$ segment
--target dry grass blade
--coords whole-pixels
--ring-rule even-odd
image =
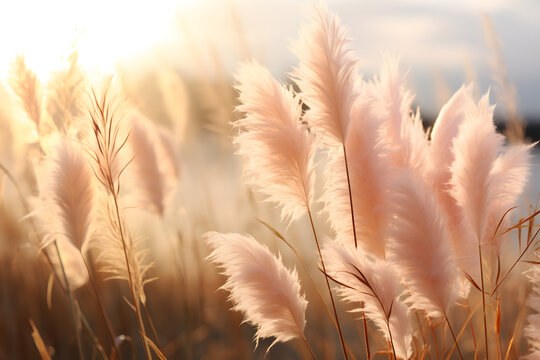
[[[165,356],[151,339],[147,337],[145,337],[146,342],[150,345],[151,348],[158,357],[161,360],[167,360],[167,358]]]
[[[91,150],[91,155],[94,161],[94,172],[97,178],[106,190],[110,198],[105,199],[107,212],[105,218],[113,235],[112,239],[121,246],[116,246],[117,252],[101,252],[101,256],[107,257],[112,256],[114,263],[107,269],[115,275],[128,281],[137,318],[141,337],[147,360],[151,359],[149,345],[145,340],[146,332],[139,303],[145,301],[144,289],[145,281],[144,276],[149,265],[143,265],[146,254],[145,250],[137,251],[136,247],[124,224],[120,211],[119,199],[120,191],[120,178],[122,174],[134,158],[128,160],[123,152],[129,137],[130,131],[124,128],[118,113],[119,109],[111,92],[111,84],[109,80],[105,85],[100,98],[92,88],[92,107],[90,111],[93,133],[90,146]]]
[[[31,334],[35,345],[39,352],[42,360],[51,360],[51,358],[49,354],[46,346],[42,339],[40,334],[32,319],[29,319],[29,322],[32,329],[32,334]]]
[[[446,360],[450,360],[454,350],[455,350],[457,342],[459,342],[460,339],[464,333],[467,327],[467,326],[471,321],[475,312],[480,308],[481,303],[478,303],[476,307],[469,314],[460,331],[456,336],[456,340],[449,351],[447,355]]]

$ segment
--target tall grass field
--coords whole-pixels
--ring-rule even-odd
[[[501,55],[495,55],[493,91],[470,80],[447,95],[434,118],[423,117],[408,79],[407,64],[397,55],[381,54],[375,75],[364,73],[362,51],[354,46],[347,24],[323,3],[307,3],[291,42],[281,47],[294,61],[281,79],[260,58],[248,52],[245,37],[250,31],[231,5],[236,43],[244,58],[229,69],[212,46],[192,38],[182,55],[198,64],[200,73],[187,76],[171,62],[147,65],[145,72],[129,61],[113,70],[86,66],[76,41],[53,72],[37,71],[24,53],[14,53],[0,84],[0,359],[146,359],[406,359],[429,360],[470,359],[540,359],[540,148],[521,114]],[[487,40],[497,52],[497,38],[486,16]],[[203,66],[203,53],[213,59],[212,69]],[[496,115],[495,94],[506,115]]]

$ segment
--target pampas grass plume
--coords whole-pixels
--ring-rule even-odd
[[[451,166],[451,176],[452,194],[462,210],[464,221],[476,239],[476,247],[482,241],[485,234],[488,217],[489,206],[493,200],[494,196],[493,189],[490,185],[490,174],[496,159],[504,141],[503,136],[497,133],[493,121],[493,107],[489,105],[489,94],[486,94],[477,105],[470,100],[466,106],[465,120],[459,128],[459,132],[454,141],[453,150],[454,161]]]
[[[300,122],[302,110],[299,101],[290,90],[276,82],[266,69],[255,63],[248,63],[242,67],[236,77],[238,82],[237,87],[240,93],[241,104],[237,108],[247,115],[234,124],[240,131],[235,140],[239,152],[245,159],[244,172],[246,181],[268,196],[268,200],[279,204],[282,208],[282,217],[292,221],[303,215],[308,208],[313,197],[314,173],[313,164],[314,138]]]
[[[164,159],[159,156],[159,152],[162,142],[154,125],[134,114],[131,118],[131,130],[129,139],[133,156],[133,167],[136,171],[137,194],[141,197],[143,204],[148,206],[159,215],[163,215],[165,211],[167,196],[170,192],[171,184],[175,182],[175,179],[168,179],[169,175],[174,178],[174,174],[168,173],[162,170],[160,164]]]
[[[351,116],[350,112],[357,96],[355,86],[358,76],[357,72],[358,62],[349,46],[350,40],[345,29],[336,16],[328,14],[327,8],[323,4],[313,7],[310,18],[311,22],[303,27],[300,34],[300,38],[293,46],[293,50],[300,62],[299,66],[293,71],[293,76],[301,90],[301,97],[310,108],[308,119],[309,124],[325,139],[328,144],[343,144],[346,139]]]
[[[378,259],[372,260],[368,259],[360,248],[356,248],[351,244],[344,245],[334,241],[326,244],[323,253],[326,263],[328,274],[342,285],[337,291],[345,302],[357,304],[364,303],[364,308],[356,308],[351,311],[357,313],[364,312],[366,317],[374,322],[379,330],[383,333],[386,339],[393,342],[397,357],[401,359],[408,359],[412,353],[411,341],[412,337],[412,329],[409,317],[410,310],[398,297],[401,290],[397,275],[389,264]]]
[[[45,248],[52,262],[60,273],[62,272],[56,249],[53,242],[57,242],[65,272],[71,287],[75,289],[85,284],[88,279],[88,273],[82,257],[86,251],[91,232],[91,224],[94,218],[95,191],[94,176],[82,149],[70,139],[58,137],[50,157],[46,159],[39,170],[40,206],[36,213],[41,230],[45,233],[41,246]]]
[[[95,200],[95,190],[94,175],[89,165],[88,158],[80,147],[67,138],[61,138],[54,152],[53,160],[53,166],[45,196],[50,195],[55,206],[55,218],[60,220],[62,224],[62,232],[79,250],[84,251],[87,242],[93,215]]]
[[[276,337],[269,349],[277,342],[285,342],[295,338],[304,338],[305,314],[307,302],[304,296],[300,294],[301,288],[296,271],[287,269],[283,264],[280,256],[276,258],[267,247],[260,244],[249,235],[232,234],[221,234],[214,232],[209,232],[204,235],[205,240],[213,249],[208,258],[221,267],[228,281],[221,287],[230,292],[230,299],[234,304],[234,310],[244,313],[246,321],[257,327],[256,337],[257,343],[260,338]]]
[[[456,289],[458,285],[459,274],[455,257],[446,228],[446,222],[436,205],[434,194],[426,189],[422,181],[411,174],[404,172],[393,181],[392,188],[395,202],[388,234],[388,247],[389,259],[395,266],[410,294],[408,301],[413,308],[425,311],[428,316],[434,318],[446,315],[448,307],[453,304],[457,294]]]
[[[356,103],[353,109],[353,120],[350,124],[346,145],[348,157],[348,165],[354,208],[357,239],[367,253],[385,259],[385,227],[388,220],[387,215],[390,209],[390,200],[388,191],[391,168],[384,142],[380,135],[380,123],[373,114],[370,102],[365,101]],[[331,224],[337,235],[337,240],[342,243],[353,243],[354,238],[351,221],[349,191],[343,151],[337,149],[330,152],[330,159],[326,172],[327,183],[324,198],[326,211]]]

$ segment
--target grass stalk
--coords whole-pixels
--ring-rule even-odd
[[[464,359],[462,353],[458,344],[458,341],[453,330],[450,322],[446,314],[444,316],[451,334],[454,341],[454,343],[461,359],[463,360]]]
[[[344,144],[343,143],[343,148],[344,158],[346,173],[348,188],[349,199],[350,205],[352,224],[353,237],[354,237],[355,248],[359,247],[358,246],[357,238],[355,221],[354,210],[352,195],[352,191],[351,187],[349,170],[347,156],[346,148]]]
[[[79,318],[77,315],[77,311],[75,305],[73,294],[70,286],[62,259],[60,251],[56,240],[53,240],[54,244],[59,260],[66,285],[66,289],[68,293],[74,322],[76,334],[77,347],[79,355],[79,360],[84,360],[81,337]]]
[[[126,264],[127,271],[128,275],[129,285],[137,318],[139,329],[145,352],[146,360],[152,360],[149,347],[146,338],[146,333],[144,324],[141,313],[140,304],[140,300],[135,291],[135,286],[132,273],[128,252],[126,241],[120,215],[118,202],[117,197],[113,191],[113,196],[112,194],[118,224],[118,228],[119,234],[121,238]]]
[[[484,336],[485,344],[486,356],[486,360],[489,360],[489,352],[488,343],[487,330],[486,307],[485,299],[484,278],[483,272],[482,253],[481,244],[479,241],[478,249],[480,265],[481,285],[482,299],[483,321]]]
[[[364,338],[366,355],[367,359],[371,359],[371,354],[369,340],[368,329],[367,320],[364,312],[362,310],[361,314],[363,322]],[[364,304],[363,300],[360,304],[360,308],[362,309],[364,308]]]
[[[342,145],[343,150],[345,166],[348,188],[349,199],[351,214],[351,219],[353,235],[356,250],[358,247],[358,243],[356,230],[354,210],[353,200],[352,195],[352,191],[350,179],[349,169],[347,157],[347,153],[345,144]],[[367,322],[363,311],[359,314],[363,319],[364,324],[364,328],[365,346],[367,359],[371,359],[371,355],[369,343],[369,336]],[[363,303],[361,303],[361,308],[363,308]]]
[[[105,322],[108,334],[111,339],[114,351],[116,352],[118,358],[120,358],[120,354],[119,349],[116,342],[116,337],[109,317],[108,316],[96,286],[95,280],[89,265],[85,258],[81,252],[81,255],[85,264],[89,277],[92,289],[95,295],[99,310],[104,322]]]
[[[348,356],[343,335],[335,303],[332,292],[327,275],[326,269],[319,243],[310,209],[309,210],[309,206],[307,210],[309,218],[314,237],[322,267],[323,268],[324,276],[327,287],[331,301],[334,314],[336,321],[337,327],[342,348],[345,359],[348,360]]]
[[[151,328],[152,332],[157,344],[158,348],[159,349],[162,354],[163,352],[163,348],[161,344],[154,325],[149,312],[147,308],[146,303],[143,302],[142,304],[146,317]]]
[[[317,360],[317,358],[314,353],[310,345],[305,336],[302,336],[302,338],[305,344],[311,355],[313,360]]]
[[[397,360],[397,358],[394,345],[393,340],[392,334],[390,326],[389,320],[388,318],[387,324],[390,340],[391,347],[394,359]]]

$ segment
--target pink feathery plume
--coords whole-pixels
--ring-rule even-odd
[[[166,150],[162,148],[162,141],[154,125],[133,114],[131,121],[131,130],[129,139],[133,156],[133,168],[136,172],[136,182],[138,186],[138,193],[145,205],[149,205],[153,211],[160,215],[164,215],[167,199],[176,180],[175,175],[170,171],[164,171],[162,163],[168,159],[161,154]]]
[[[465,119],[465,109],[472,96],[472,85],[461,87],[442,108],[432,130],[428,159],[428,174],[427,181],[435,191],[437,198],[437,203],[445,213],[448,221],[447,223],[458,262],[458,266],[464,271],[468,269],[478,267],[471,258],[472,250],[470,246],[471,240],[462,225],[462,213],[456,201],[452,196],[450,183],[452,176],[450,169],[454,161],[453,142],[458,134],[459,128]],[[467,297],[470,284],[466,279],[463,283],[462,296]],[[462,261],[474,262],[468,265],[463,266]]]
[[[336,16],[329,15],[325,5],[314,6],[311,16],[311,23],[304,25],[300,33],[300,39],[293,45],[293,50],[300,62],[299,66],[294,70],[293,76],[301,90],[301,97],[310,108],[308,122],[325,141],[329,145],[336,144],[340,145],[345,142],[351,117],[350,113],[356,98],[355,82],[357,78],[358,61],[353,54],[347,32]]]
[[[491,242],[497,251],[499,251],[502,237],[498,236],[494,237],[496,229],[504,215],[516,202],[521,194],[527,183],[530,175],[531,165],[531,150],[534,144],[528,145],[517,145],[511,146],[502,154],[495,161],[490,173],[490,185],[492,188],[493,199],[490,204],[488,212],[485,236],[486,236],[485,243]],[[499,229],[498,233],[508,225],[509,216],[506,216],[503,221]]]
[[[276,82],[266,69],[255,63],[248,63],[241,68],[237,76],[241,104],[237,108],[247,115],[234,124],[241,131],[235,138],[239,153],[245,160],[244,172],[246,181],[268,197],[267,199],[282,206],[282,217],[290,221],[297,219],[305,213],[313,197],[314,173],[313,157],[315,149],[313,137],[300,121],[302,111],[300,103],[291,90]]]
[[[74,246],[72,242],[65,238],[53,238],[49,236],[45,236],[42,243],[46,246],[45,250],[55,268],[56,273],[60,274],[59,279],[62,283],[65,283],[63,275],[62,265],[71,290],[75,290],[83,286],[87,283],[89,278],[88,271],[84,262],[82,253]],[[58,252],[54,244],[55,239],[58,247]],[[59,260],[58,255],[59,251],[61,258],[61,263]]]
[[[51,175],[48,191],[51,196],[55,206],[57,218],[61,221],[64,235],[72,242],[74,246],[83,251],[85,247],[89,232],[90,224],[93,219],[93,214],[95,191],[95,186],[93,173],[89,165],[89,159],[81,149],[71,141],[67,139],[61,139],[56,149],[53,159],[54,166]]]
[[[379,75],[369,87],[374,104],[374,112],[383,124],[383,131],[388,142],[389,154],[394,166],[400,168],[409,168],[414,172],[424,175],[427,171],[428,141],[418,112],[412,114],[411,105],[415,95],[405,88],[404,79],[399,70],[399,60],[394,58],[386,58],[384,62]]]
[[[446,315],[448,307],[454,303],[459,277],[459,272],[446,227],[446,221],[436,203],[434,193],[425,186],[422,180],[407,172],[403,172],[400,176],[396,176],[395,180],[392,186],[394,202],[393,210],[388,233],[387,248],[389,261],[395,266],[410,294],[407,300],[413,308],[425,311],[428,316],[434,318]]]
[[[88,275],[82,256],[86,252],[90,231],[90,225],[94,218],[95,190],[94,177],[87,156],[73,141],[65,138],[59,138],[51,156],[47,161],[40,176],[40,197],[43,208],[38,212],[39,222],[45,234],[41,246],[46,247],[51,259],[59,271],[61,270],[56,249],[52,244],[53,240],[57,242],[68,279],[72,288],[78,288],[86,283]]]
[[[430,181],[440,197],[445,197],[440,202],[449,209],[453,206],[446,203],[455,203],[448,192],[450,188],[451,173],[450,168],[454,160],[453,147],[453,142],[458,134],[459,128],[465,118],[465,110],[466,106],[472,97],[472,85],[461,87],[442,108],[436,120],[431,133],[431,139],[429,153]],[[455,214],[455,211],[450,211],[451,214]]]
[[[230,292],[230,299],[234,304],[233,310],[244,312],[245,320],[258,328],[255,335],[257,343],[260,338],[275,337],[275,340],[267,351],[278,342],[284,342],[297,338],[304,339],[305,315],[307,304],[304,296],[300,294],[301,289],[296,270],[289,270],[283,264],[280,256],[276,258],[267,247],[260,244],[249,235],[231,234],[221,234],[214,232],[209,232],[204,235],[205,240],[213,249],[208,258],[213,262],[219,265],[227,279],[222,288]]]
[[[528,273],[528,277],[533,285],[528,300],[529,307],[533,309],[534,313],[528,315],[527,320],[528,323],[524,330],[525,337],[528,339],[529,347],[529,353],[519,358],[525,360],[536,360],[540,358],[540,284],[540,269],[538,265],[535,265]]]
[[[504,141],[503,136],[497,133],[493,122],[493,106],[489,106],[488,93],[475,105],[471,98],[465,106],[465,119],[460,126],[458,134],[453,143],[453,154],[454,160],[450,168],[451,174],[451,194],[461,209],[462,223],[466,232],[459,237],[460,245],[456,246],[465,257],[460,258],[462,268],[471,276],[477,276],[479,271],[478,246],[485,237],[490,207],[496,195],[493,190],[491,175],[493,167]]]
[[[392,171],[383,139],[380,135],[380,124],[373,113],[369,102],[364,101],[355,103],[346,143],[347,158],[350,178],[352,201],[354,205],[355,222],[357,238],[365,251],[380,258],[385,258],[385,227],[388,221],[387,215],[391,204],[388,189]],[[327,188],[324,195],[325,207],[333,229],[337,235],[337,240],[342,243],[354,243],[349,193],[343,150],[337,149],[330,152],[330,161],[327,167]]]
[[[392,341],[397,358],[409,359],[412,352],[411,342],[412,338],[412,328],[410,323],[408,307],[399,299],[400,287],[397,274],[388,263],[377,259],[373,260],[368,259],[360,248],[356,248],[351,244],[344,245],[337,242],[328,242],[324,249],[324,255],[329,276],[340,285],[338,292],[342,299],[349,303],[364,304],[364,308],[355,308],[351,312],[363,312],[367,318],[373,321],[384,335],[386,339]]]

